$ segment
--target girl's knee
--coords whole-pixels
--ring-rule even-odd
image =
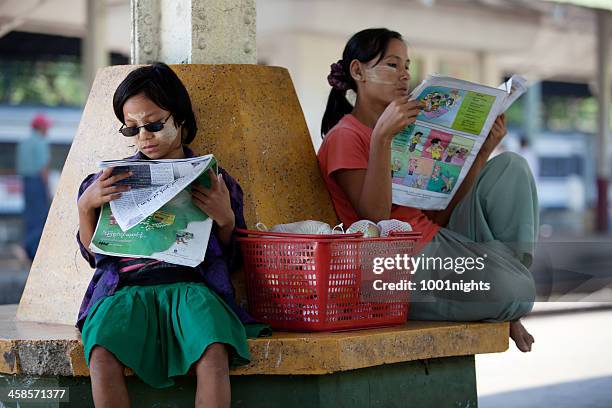
[[[479,195],[486,199],[492,203],[511,199],[518,200],[522,200],[522,204],[528,204],[532,207],[537,206],[537,191],[535,185],[535,180],[528,163],[525,158],[514,152],[504,152],[488,161],[486,165],[479,175],[478,184]],[[491,197],[498,197],[494,200],[490,200]]]
[[[91,368],[100,367],[123,367],[122,363],[118,360],[114,354],[107,349],[101,346],[96,345],[92,348],[90,356],[90,362]]]
[[[209,345],[195,365],[196,371],[207,370],[212,370],[216,372],[229,373],[229,359],[226,345],[222,343],[214,343]]]
[[[529,165],[527,161],[524,157],[517,153],[513,152],[504,152],[491,159],[488,163],[491,166],[500,166],[505,169],[509,170],[513,173],[520,172],[527,172],[531,173]]]
[[[228,355],[227,350],[225,344],[221,343],[211,343],[207,348],[204,353],[204,357],[215,360],[220,359],[227,359]]]

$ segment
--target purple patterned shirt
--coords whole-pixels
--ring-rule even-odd
[[[235,239],[235,231],[232,235],[231,241],[228,245],[224,245],[217,236],[215,227],[213,227],[208,244],[204,262],[196,267],[203,282],[220,296],[245,324],[258,323],[246,311],[238,306],[235,300],[235,292],[230,277],[230,272],[238,267],[241,259],[238,245]],[[120,258],[99,254],[91,255],[81,242],[79,234],[77,232],[77,241],[79,245],[81,254],[95,271],[85,294],[80,308],[76,326],[80,331],[91,308],[96,302],[105,297],[113,295],[117,289],[119,281]],[[235,226],[241,228],[246,228],[243,212],[243,193],[240,186],[226,171],[219,167],[219,171],[222,175],[230,194],[231,205],[235,215]],[[101,173],[88,175],[79,187],[78,198],[99,177]],[[149,159],[143,154],[139,152],[129,159]],[[186,157],[194,157],[193,151],[185,146],[184,151]]]

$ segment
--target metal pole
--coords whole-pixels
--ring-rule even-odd
[[[610,83],[609,60],[610,34],[610,12],[602,10],[597,10],[597,71],[598,93],[598,131],[596,145],[597,190],[596,232],[608,232],[609,219],[608,208],[608,187],[610,172],[610,167],[608,150],[609,142],[610,112]]]
[[[541,111],[542,96],[541,81],[534,81],[529,87],[525,95],[525,106],[524,111],[526,120],[525,121],[525,136],[529,142],[530,146],[533,146],[534,142],[542,127],[540,111]]]

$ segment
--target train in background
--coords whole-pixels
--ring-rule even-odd
[[[533,143],[533,149],[538,161],[538,170],[537,179],[540,207],[544,209],[567,209],[581,212],[595,204],[596,198],[596,188],[595,184],[596,176],[593,139],[594,135],[582,133],[575,133],[541,132]]]
[[[544,233],[543,236],[550,236],[553,231],[557,232],[561,231],[580,235],[589,232],[592,227],[592,211],[597,201],[595,150],[595,134],[580,132],[556,132],[544,130],[539,133],[529,148],[536,161],[534,172],[536,177],[540,211],[540,223],[550,233]],[[519,134],[510,130],[504,141],[504,150],[520,152]],[[609,202],[612,203],[612,182],[609,191]]]

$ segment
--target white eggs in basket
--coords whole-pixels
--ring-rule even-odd
[[[371,221],[367,220],[359,220],[351,225],[346,231],[347,234],[362,232],[364,238],[375,238],[380,236],[380,232],[377,225]]]
[[[311,220],[301,221],[292,223],[275,225],[269,230],[272,232],[288,233],[299,234],[332,234],[332,229],[329,224],[323,222]]]
[[[392,231],[399,232],[409,232],[413,230],[410,224],[396,219],[382,220],[377,224],[369,220],[364,219],[354,223],[347,229],[343,231],[343,224],[339,224],[332,229],[329,224],[319,221],[309,220],[276,225],[271,228],[266,227],[264,223],[258,223],[256,226],[259,231],[296,234],[319,235],[326,234],[345,234],[363,233],[363,238],[369,238],[386,237],[390,236]],[[274,238],[273,235],[267,238]]]
[[[409,223],[395,219],[388,220],[384,220],[380,221],[377,225],[380,230],[380,237],[389,237],[391,232],[408,232],[412,231],[412,227]]]
[[[391,232],[409,232],[413,230],[410,224],[396,219],[391,219],[389,220],[383,220],[376,224],[374,222],[367,220],[361,220],[354,223],[346,230],[346,233],[353,233],[362,232],[365,238],[387,237],[391,235]]]

